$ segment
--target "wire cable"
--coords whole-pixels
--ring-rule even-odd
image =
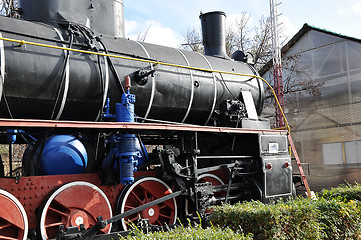
[[[125,93],[125,90],[123,86],[119,76],[115,67],[112,60],[111,59],[109,54],[108,56],[108,51],[105,45],[102,40],[98,37],[97,36],[97,41],[101,44],[104,50],[107,55],[105,55],[107,58],[108,62],[110,65],[112,71],[114,75],[117,80],[118,84],[120,87],[122,91],[122,93]]]
[[[283,110],[278,99],[274,90],[271,86],[265,79],[261,77],[256,75],[237,73],[211,69],[199,68],[195,67],[176,64],[169,63],[165,62],[161,62],[157,60],[151,60],[143,59],[132,57],[121,56],[113,54],[109,54],[106,48],[104,47],[105,53],[76,49],[70,48],[51,45],[32,42],[28,41],[9,38],[0,37],[0,40],[17,43],[21,46],[25,44],[42,47],[44,47],[62,50],[66,50],[80,53],[97,55],[106,56],[108,59],[113,58],[128,60],[142,62],[151,63],[155,65],[155,66],[160,65],[176,67],[181,68],[201,71],[206,72],[222,73],[225,74],[255,78],[262,80],[270,89],[280,110],[281,110],[282,116],[285,121],[287,130],[290,134],[290,127],[286,118]],[[110,61],[111,68],[115,70],[113,63]],[[123,91],[124,89],[120,81],[120,83]],[[118,81],[120,80],[118,76]]]
[[[61,78],[61,82],[58,89],[57,95],[51,116],[51,119],[55,118],[54,117],[55,111],[57,107],[59,99],[63,88],[63,96],[62,102],[59,108],[58,113],[55,119],[59,119],[62,113],[65,106],[65,100],[67,95],[69,84],[69,75],[68,77],[65,75],[69,74],[68,70],[68,66],[70,57],[70,51],[68,50],[64,59],[64,61]],[[72,31],[70,31],[70,33],[69,48],[73,48],[72,47],[74,36]],[[63,87],[63,85],[64,86],[64,90]]]

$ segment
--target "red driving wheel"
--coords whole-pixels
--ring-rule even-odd
[[[117,208],[119,213],[123,213],[130,210],[165,196],[168,193],[172,193],[172,191],[166,183],[161,180],[154,177],[144,177],[136,180],[135,182],[124,189],[118,201],[118,206]],[[128,230],[128,223],[136,221],[139,217],[139,216],[143,219],[149,219],[149,224],[161,226],[165,224],[167,225],[171,225],[175,224],[177,216],[177,207],[176,200],[177,199],[173,198],[169,200],[134,214],[120,221],[124,230]]]
[[[13,195],[8,192],[4,190],[0,189],[0,239],[27,239],[28,229],[28,221],[26,213],[22,205]]]
[[[87,182],[72,182],[62,186],[54,192],[52,193],[43,206],[41,211],[39,217],[38,229],[42,239],[47,239],[54,238],[57,236],[60,224],[66,227],[77,226],[83,224],[86,229],[90,228],[96,224],[98,216],[102,216],[104,219],[108,219],[112,217],[112,212],[110,203],[105,194],[96,186]],[[111,229],[111,225],[108,225],[100,231],[104,233],[109,233]]]
[[[197,182],[198,183],[204,183],[209,182],[214,186],[224,185],[224,182],[216,175],[208,173],[207,173],[199,176],[198,175]],[[189,202],[187,199],[185,202],[185,214],[187,215],[191,213],[194,213],[195,211],[196,210],[192,209],[194,207],[189,206]],[[221,197],[226,195],[226,193],[224,192],[215,192],[214,195],[216,197]]]
[[[224,185],[224,182],[216,175],[207,173],[200,175],[197,179],[197,183],[202,183],[209,182],[214,186]],[[217,192],[213,194],[216,197],[224,196],[227,194],[224,192]]]

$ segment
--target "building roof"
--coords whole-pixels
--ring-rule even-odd
[[[282,56],[300,40],[308,31],[313,30],[324,33],[343,38],[348,40],[355,41],[361,43],[361,39],[356,38],[336,33],[323,29],[312,26],[306,23],[305,23],[301,29],[296,33],[288,43],[283,46],[281,50],[281,54]],[[267,63],[259,70],[259,73],[262,77],[272,66],[272,60]]]

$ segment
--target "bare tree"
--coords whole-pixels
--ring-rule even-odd
[[[320,88],[325,82],[318,80],[313,80],[311,76],[312,71],[308,67],[298,64],[301,56],[298,54],[286,57],[283,58],[283,64],[282,68],[287,71],[287,75],[285,77],[284,91],[288,93],[293,93],[302,91],[306,91],[309,95],[320,96]]]
[[[272,58],[272,54],[271,49],[272,44],[271,23],[269,18],[266,18],[262,17],[259,21],[259,25],[258,27],[254,27],[254,35],[248,51],[252,53],[255,59],[255,63],[257,64],[257,69],[259,69],[264,65],[269,62]]]
[[[272,40],[270,19],[265,17],[260,18],[257,26],[250,26],[250,16],[247,12],[243,12],[240,18],[227,26],[226,33],[226,50],[228,55],[231,56],[234,51],[239,50],[253,54],[256,69],[259,70],[266,65],[268,70],[269,68],[272,74]],[[312,80],[312,71],[300,63],[300,55],[295,55],[293,56],[285,57],[282,59],[284,92],[286,104],[294,104],[293,98],[299,94],[299,93],[306,94],[316,97],[320,96],[320,89],[325,82],[319,81]],[[184,36],[184,41],[183,48],[199,52],[203,49],[200,30],[193,29],[189,29]],[[266,103],[270,106],[274,106],[273,100],[273,95],[270,89],[266,88]],[[281,42],[285,42],[287,38],[283,33],[282,28],[280,34]],[[273,85],[272,78],[269,79],[271,85]]]
[[[255,65],[258,70],[266,63],[271,59],[271,51],[270,53],[271,42],[270,21],[266,18],[262,17],[259,22],[259,26],[254,27],[250,27],[249,24],[250,16],[247,12],[243,12],[240,18],[235,21],[227,26],[226,33],[226,51],[229,56],[237,50],[241,50],[244,52],[248,52],[252,54],[255,58]],[[194,29],[188,29],[184,36],[184,44],[181,46],[186,49],[199,52],[203,50],[201,31]]]
[[[151,24],[150,24],[147,29],[143,32],[139,32],[137,37],[137,41],[142,42],[144,42],[146,39],[148,35],[148,33],[151,27]]]
[[[0,3],[0,14],[4,16],[15,17],[17,17],[17,10],[19,6],[19,4],[18,0],[1,0]]]
[[[233,23],[228,24],[226,31],[226,50],[228,55],[231,56],[233,52],[237,50],[241,50],[244,52],[248,51],[248,49],[251,43],[250,34],[250,30],[248,26],[250,15],[245,12],[244,11],[239,19],[238,19]]]
[[[188,29],[185,35],[184,34],[185,41],[186,42],[182,44],[182,48],[193,51],[201,53],[203,53],[203,46],[201,34],[199,29],[198,31],[195,29]]]
[[[312,78],[312,70],[308,67],[301,64],[300,61],[301,55],[295,54],[296,55],[287,56],[282,58],[282,62],[283,88],[285,96],[285,101],[289,105],[295,104],[295,99],[299,94],[312,96],[316,99],[320,98],[321,92],[321,88],[326,81],[316,80]],[[266,97],[266,102],[269,102],[273,97],[270,89],[266,89],[267,92]],[[270,66],[270,75],[273,75],[273,70]]]

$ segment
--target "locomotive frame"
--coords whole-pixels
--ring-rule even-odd
[[[154,124],[148,123],[127,123],[109,122],[105,123],[35,120],[14,120],[0,119],[0,128],[4,131],[11,128],[20,129],[28,133],[33,132],[46,131],[48,135],[67,133],[79,134],[91,136],[100,133],[109,133],[113,131],[140,134],[145,144],[170,146],[154,153],[160,157],[145,169],[140,169],[134,173],[136,179],[134,183],[126,186],[121,184],[108,186],[102,185],[99,175],[94,173],[68,175],[40,176],[1,178],[0,188],[14,196],[19,210],[12,227],[18,229],[18,233],[22,235],[20,220],[22,216],[25,220],[23,228],[29,228],[33,237],[37,234],[42,239],[55,238],[59,234],[59,238],[64,239],[79,238],[83,233],[85,237],[93,237],[98,231],[87,233],[85,229],[105,223],[96,218],[102,215],[105,220],[109,218],[111,223],[113,215],[124,213],[115,220],[124,217],[125,208],[119,207],[126,201],[124,197],[135,193],[129,190],[130,186],[138,188],[139,180],[153,183],[142,186],[148,194],[138,196],[142,202],[139,206],[149,203],[160,198],[170,196],[173,204],[166,205],[164,210],[171,219],[164,216],[162,221],[170,225],[175,224],[176,218],[185,220],[184,216],[193,220],[197,219],[196,211],[205,216],[207,207],[220,202],[236,202],[242,200],[257,199],[266,202],[272,199],[282,197],[292,197],[293,191],[291,159],[288,154],[288,145],[281,146],[277,152],[268,148],[275,143],[282,143],[287,136],[287,131],[281,130],[258,130],[188,125]],[[158,218],[163,218],[159,208],[146,207],[141,210],[141,217],[151,219],[151,225],[159,225]],[[106,234],[96,236],[101,239],[115,237],[124,226],[124,221],[113,226],[114,233],[110,233],[110,225],[102,231]],[[91,208],[78,199],[85,198],[87,204],[99,204],[93,200],[93,195],[103,196],[101,212],[91,212]],[[188,166],[178,158],[175,162],[174,149],[179,143],[185,146],[180,155],[188,155]],[[55,231],[62,225],[69,227],[78,221],[85,225],[81,230]],[[212,143],[211,150],[218,154],[208,155],[210,142],[215,141],[212,136],[217,136],[218,144]],[[231,144],[235,140],[235,145],[244,150],[231,152]],[[1,201],[4,206],[9,205],[9,198],[2,195]],[[228,149],[214,149],[216,145],[220,146],[219,142]],[[154,195],[156,191],[157,198],[146,199],[146,195]],[[211,166],[204,165],[204,160],[213,161]],[[158,188],[163,188],[163,195],[159,195]],[[132,210],[136,207],[129,203],[128,209]],[[133,213],[132,220],[138,219]],[[249,147],[258,144],[257,148]],[[63,208],[59,209],[59,201]],[[157,220],[151,217],[158,216]],[[108,213],[105,209],[111,209]],[[280,177],[284,178],[281,182]]]

